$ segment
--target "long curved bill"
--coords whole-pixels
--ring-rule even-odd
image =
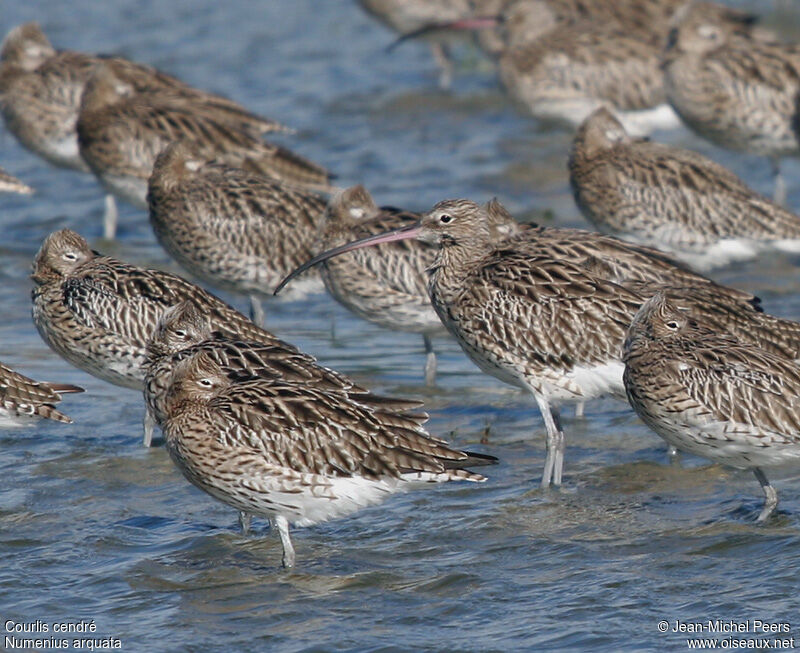
[[[437,32],[477,30],[495,27],[500,24],[502,19],[498,16],[478,16],[476,17],[466,18],[448,22],[431,23],[407,33],[399,37],[386,48],[387,54],[406,41],[421,38]]]
[[[405,227],[380,234],[363,238],[328,250],[317,255],[297,268],[281,281],[274,291],[274,295],[278,294],[290,281],[310,268],[330,258],[349,251],[377,244],[417,238],[421,229],[420,222],[418,221]]]

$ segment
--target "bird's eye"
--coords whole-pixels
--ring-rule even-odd
[[[448,214],[442,214],[439,219],[441,223],[446,224],[450,223],[452,221],[452,217]]]
[[[703,39],[712,40],[712,41],[717,39],[719,35],[719,31],[715,26],[711,25],[701,25],[697,30],[698,35]]]
[[[62,253],[62,258],[67,261],[76,261],[78,257],[76,253],[69,251]]]
[[[186,331],[181,329],[179,329],[174,331],[174,333],[176,337],[181,339],[185,339],[188,335]]]
[[[198,380],[198,384],[202,386],[207,388],[211,388],[213,385],[213,381],[210,379],[206,378],[202,378]]]
[[[672,330],[677,330],[680,326],[678,322],[674,320],[671,320],[666,323],[667,327]]]

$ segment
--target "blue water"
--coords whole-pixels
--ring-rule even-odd
[[[68,225],[104,251],[137,263],[177,270],[157,245],[143,213],[123,206],[118,243],[100,241],[102,196],[93,178],[50,168],[1,133],[0,164],[38,189],[34,197],[1,196],[0,287],[0,359],[33,377],[81,385],[87,393],[66,398],[63,405],[75,424],[42,423],[26,431],[0,431],[0,638],[11,621],[47,623],[51,638],[55,623],[95,620],[95,638],[117,638],[127,651],[327,651],[686,650],[685,635],[658,632],[658,621],[759,620],[799,625],[797,569],[800,565],[800,487],[796,468],[772,473],[781,501],[779,513],[766,527],[753,525],[763,499],[754,477],[687,456],[678,465],[668,463],[663,442],[644,427],[624,404],[609,400],[589,404],[586,419],[565,418],[568,446],[563,490],[542,492],[537,485],[544,458],[543,426],[531,398],[480,373],[451,341],[441,340],[439,386],[429,390],[422,384],[423,348],[418,336],[390,333],[356,319],[324,295],[268,305],[269,328],[377,391],[423,399],[431,415],[430,430],[463,448],[476,447],[502,458],[483,487],[454,485],[398,497],[344,520],[294,532],[298,568],[280,569],[280,540],[260,521],[249,538],[238,534],[234,512],[185,483],[162,449],[141,447],[142,399],[137,393],[108,385],[69,366],[43,345],[29,319],[29,263],[46,233]],[[364,183],[381,203],[423,209],[446,197],[466,196],[481,201],[496,195],[519,216],[560,225],[585,226],[571,200],[564,167],[570,134],[530,119],[498,90],[487,61],[463,47],[453,91],[436,90],[437,73],[424,45],[406,44],[387,56],[382,49],[394,38],[348,0],[105,2],[36,0],[2,5],[0,33],[26,20],[38,20],[57,47],[119,54],[160,67],[199,87],[216,90],[299,130],[282,142],[336,172],[339,184]],[[800,319],[800,289],[795,258],[779,256],[718,272],[717,279],[759,292],[768,310]],[[770,169],[761,160],[717,150],[682,130],[654,137],[697,148],[732,168],[760,191],[771,192]],[[790,2],[752,2],[789,33],[800,34],[800,10]],[[799,164],[788,161],[789,203],[800,209]],[[244,310],[244,298],[224,296]]]

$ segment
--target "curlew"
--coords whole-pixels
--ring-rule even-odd
[[[800,413],[796,401],[800,388],[800,372],[795,361],[771,353],[714,328],[693,312],[679,309],[660,292],[647,301],[635,316],[627,335],[624,347],[624,385],[631,405],[644,422],[671,445],[719,463],[753,471],[765,494],[765,503],[757,520],[762,523],[772,514],[778,503],[777,493],[767,480],[763,468],[799,461],[800,457]]]
[[[617,119],[605,109],[599,109],[584,122],[575,135],[569,162],[570,180],[577,204],[587,219],[599,229],[639,243],[660,248],[700,270],[754,257],[761,251],[775,250],[800,252],[800,217],[754,191],[728,169],[691,150],[632,138]]]
[[[289,272],[311,256],[325,208],[325,200],[312,192],[229,165],[209,162],[187,142],[172,143],[157,157],[148,185],[149,218],[159,243],[180,265],[194,276],[214,286],[248,295],[251,301],[253,321],[263,325],[262,296],[271,296],[275,287]],[[322,289],[319,279],[314,272],[305,283],[307,292]]]
[[[429,300],[425,269],[433,263],[436,253],[435,247],[415,240],[388,244],[367,250],[360,250],[328,260],[319,270],[327,290],[338,302],[360,317],[388,329],[422,334],[426,353],[425,378],[427,385],[434,384],[436,373],[436,356],[430,338],[447,333]],[[356,186],[344,190],[333,197],[327,208],[315,251],[327,250],[364,237],[381,233],[417,222],[420,216],[415,213],[387,207],[379,209],[364,186]]]
[[[229,99],[192,87],[173,77],[148,66],[132,62],[120,57],[96,56],[68,50],[58,51],[53,47],[37,23],[25,23],[11,30],[4,39],[0,53],[0,108],[7,128],[23,146],[56,166],[86,172],[91,171],[80,155],[76,127],[82,94],[89,79],[99,65],[111,66],[116,77],[122,80],[138,93],[157,94],[162,100],[203,112],[232,128],[247,130],[256,135],[273,131],[287,131],[284,127],[272,120],[255,115]],[[113,238],[116,227],[116,209],[112,196],[108,196],[103,232],[107,238]]]
[[[136,93],[135,88],[108,65],[98,65],[87,82],[81,100],[77,123],[78,142],[80,155],[104,187],[110,192],[137,207],[147,209],[147,182],[158,154],[172,142],[185,140],[193,144],[202,156],[250,169],[269,176],[303,186],[325,189],[329,188],[327,171],[283,147],[268,143],[250,130],[234,126],[203,109],[202,103],[174,102],[167,93]]]
[[[441,482],[458,480],[481,482],[486,478],[463,468],[496,462],[494,457],[451,449],[445,441],[431,437],[419,423],[418,415],[393,412],[387,415],[378,408],[369,407],[340,393],[325,390],[312,383],[295,383],[279,378],[234,378],[204,351],[198,351],[177,363],[169,379],[165,403],[167,417],[164,426],[167,449],[174,463],[192,484],[241,512],[272,518],[283,542],[283,567],[294,567],[295,557],[288,526],[308,526],[350,514],[364,507],[380,503],[391,494]]]
[[[275,338],[265,338],[257,342],[233,333],[212,329],[212,322],[199,306],[191,301],[183,301],[163,312],[147,345],[147,361],[145,370],[144,391],[145,404],[154,423],[162,428],[166,419],[166,392],[170,376],[176,365],[185,358],[201,350],[213,359],[231,379],[255,378],[276,379],[294,383],[309,384],[326,391],[338,393],[363,405],[382,410],[388,416],[391,412],[404,413],[404,419],[412,419],[409,411],[420,408],[421,403],[408,400],[391,400],[375,396],[342,374],[318,364],[314,358],[298,350],[291,345]],[[240,512],[240,523],[245,534],[249,528],[250,516]],[[426,422],[426,416],[419,415],[419,424]]]
[[[699,135],[724,148],[764,156],[770,158],[775,176],[775,201],[784,204],[786,190],[778,162],[783,156],[797,154],[800,149],[797,127],[797,97],[800,90],[800,50],[797,46],[783,44],[767,39],[752,37],[740,22],[721,19],[720,15],[708,15],[707,3],[687,3],[670,35],[668,46],[663,56],[664,84],[669,101],[684,122]]]
[[[569,247],[534,242],[527,231],[499,242],[492,241],[489,212],[499,210],[498,206],[483,208],[469,200],[447,200],[438,204],[415,225],[351,243],[319,254],[295,271],[294,275],[339,253],[374,244],[417,237],[440,245],[437,259],[429,269],[429,293],[437,314],[471,359],[485,372],[532,393],[546,422],[547,450],[542,486],[561,483],[565,438],[560,423],[558,404],[579,402],[608,394],[623,396],[621,348],[627,328],[642,302],[657,291],[659,283],[630,280],[637,290],[615,283],[614,259],[590,256],[582,260],[570,260]],[[800,324],[763,314],[754,309],[744,292],[715,290],[715,284],[698,276],[697,288],[677,283],[668,288],[669,294],[692,308],[701,309],[715,324],[755,343],[800,358]],[[708,308],[704,305],[718,296]]]
[[[69,363],[109,383],[138,390],[142,390],[147,358],[147,343],[164,310],[184,300],[193,300],[208,316],[215,329],[259,341],[276,340],[275,336],[255,325],[243,315],[200,287],[169,273],[135,266],[94,252],[80,235],[67,228],[48,235],[35,258],[32,277],[34,284],[32,295],[34,323],[43,340]],[[146,417],[144,443],[149,446],[152,436],[152,425]]]

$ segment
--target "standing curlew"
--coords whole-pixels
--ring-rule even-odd
[[[415,241],[386,244],[369,250],[361,250],[328,260],[319,270],[327,290],[337,301],[360,317],[389,329],[422,334],[426,351],[425,380],[428,385],[435,383],[436,369],[436,356],[432,346],[431,338],[446,332],[429,299],[425,269],[433,263],[436,255],[435,246]],[[389,208],[379,209],[364,186],[356,186],[344,190],[334,196],[328,206],[316,251],[327,250],[358,239],[416,223],[420,216],[415,213]]]
[[[12,427],[25,426],[40,418],[45,418],[66,423],[72,423],[72,419],[58,411],[54,406],[62,400],[61,394],[83,392],[82,388],[73,385],[42,382],[37,382],[23,375],[0,363],[0,427]]]
[[[792,252],[800,252],[800,217],[752,190],[728,169],[693,151],[630,137],[620,122],[608,110],[600,109],[591,115],[576,132],[569,161],[570,179],[577,204],[587,219],[599,229],[641,243],[661,248],[701,270],[756,256],[759,251],[774,249]]]
[[[338,392],[330,392],[311,383],[295,383],[279,378],[254,378],[232,379],[227,370],[201,349],[177,363],[170,378],[165,403],[167,417],[164,426],[167,448],[174,463],[192,484],[239,511],[273,519],[282,539],[284,568],[294,566],[295,555],[289,534],[289,525],[308,526],[353,513],[359,509],[382,502],[388,495],[433,483],[458,480],[481,482],[486,478],[463,468],[496,462],[493,457],[451,449],[445,441],[431,437],[419,423],[418,416],[394,412],[387,415],[378,408],[369,407]]]
[[[471,12],[470,0],[357,0],[363,10],[403,37],[414,34],[420,29],[433,24],[444,23],[469,16]],[[452,83],[453,69],[448,41],[453,35],[441,34],[432,34],[428,40],[433,55],[440,72],[439,84],[444,90]]]
[[[162,99],[213,115],[217,121],[258,134],[287,129],[274,121],[253,114],[229,99],[191,87],[177,79],[147,66],[118,57],[96,56],[73,51],[56,51],[37,23],[25,23],[11,30],[3,41],[0,56],[0,107],[7,128],[23,146],[57,166],[85,172],[91,171],[80,156],[76,126],[82,93],[89,79],[99,65],[111,66],[115,75],[138,93],[155,93]],[[113,238],[116,225],[116,209],[112,196],[108,196],[104,228],[106,238]]]
[[[560,26],[531,43],[511,48],[504,52],[499,61],[500,76],[507,91],[537,118],[561,121],[577,126],[593,111],[602,106],[613,110],[630,129],[638,134],[645,134],[656,128],[674,128],[681,123],[667,103],[659,68],[660,58],[660,45],[616,24],[587,20]]]
[[[147,182],[158,154],[172,142],[184,140],[193,144],[202,156],[238,166],[242,166],[281,180],[305,186],[325,189],[329,188],[327,171],[282,147],[267,143],[251,131],[218,119],[216,113],[205,110],[202,103],[176,102],[166,93],[135,93],[135,87],[108,65],[97,65],[87,83],[82,96],[77,124],[78,142],[81,156],[103,186],[110,192],[138,207],[147,209]]]
[[[641,302],[638,296],[613,283],[591,277],[584,268],[545,256],[531,256],[492,241],[488,212],[467,199],[442,201],[417,224],[319,254],[296,273],[336,253],[369,244],[417,237],[439,245],[438,257],[429,269],[429,293],[436,313],[467,354],[485,372],[534,394],[547,430],[547,453],[541,486],[560,485],[563,464],[564,444],[557,403],[582,401],[610,393],[622,394],[620,347],[628,322]]]
[[[696,314],[679,309],[658,293],[644,304],[632,322],[624,346],[624,383],[630,403],[644,422],[671,445],[717,462],[753,471],[764,491],[766,500],[757,521],[764,522],[778,506],[777,494],[766,478],[762,468],[800,461],[800,413],[796,399],[800,391],[800,372],[795,361],[771,353],[710,327]]]
[[[150,222],[161,245],[183,267],[196,277],[218,287],[250,296],[254,322],[264,325],[260,296],[270,296],[278,282],[311,255],[325,208],[325,200],[312,192],[222,163],[212,163],[197,153],[190,143],[180,142],[168,146],[157,158],[147,186]],[[315,272],[307,281],[307,290],[320,290],[321,284]]]
[[[193,300],[210,319],[213,328],[258,341],[274,340],[275,336],[253,324],[246,317],[203,289],[175,275],[160,271],[134,266],[92,251],[85,239],[68,228],[48,235],[35,258],[32,277],[35,285],[32,294],[34,322],[43,340],[69,363],[112,384],[141,390],[145,374],[144,365],[147,359],[147,343],[163,311],[183,300]],[[144,442],[149,447],[152,435],[152,424],[146,418]]]
[[[800,147],[797,127],[798,115],[797,98],[800,91],[800,49],[794,45],[787,45],[750,36],[749,31],[741,22],[722,19],[719,15],[708,15],[706,3],[688,3],[671,34],[663,59],[664,84],[669,101],[686,124],[701,136],[720,146],[732,150],[770,157],[775,175],[775,201],[784,204],[786,191],[779,167],[780,157],[797,154]]]
[[[436,372],[436,358],[431,341],[432,336],[447,333],[431,303],[427,289],[426,269],[434,263],[437,248],[427,243],[409,240],[391,243],[367,250],[357,250],[326,261],[321,268],[321,275],[327,289],[336,300],[362,318],[390,329],[423,334],[426,355],[425,377],[427,385],[434,385]],[[333,197],[326,210],[324,225],[316,251],[327,250],[361,238],[408,226],[419,221],[419,214],[390,207],[378,208],[368,191],[359,185],[344,190]],[[504,210],[490,213],[491,238],[498,241],[520,232],[525,228]]]
[[[560,484],[565,441],[556,404],[578,402],[608,394],[623,395],[621,348],[628,325],[645,299],[657,291],[656,284],[636,282],[638,293],[614,282],[613,257],[571,261],[568,248],[552,243],[549,248],[528,239],[528,231],[496,243],[491,239],[489,210],[498,211],[498,206],[484,208],[467,200],[449,200],[439,203],[415,225],[351,243],[317,255],[283,281],[332,256],[369,245],[417,237],[439,244],[439,252],[430,272],[428,288],[435,310],[470,358],[485,372],[532,393],[544,417],[547,434],[547,455],[541,485]],[[716,291],[712,281],[694,288],[677,283],[667,290],[682,303],[700,311],[722,330],[729,329],[755,343],[800,358],[800,324],[757,312],[738,291]],[[705,305],[718,294],[719,300]]]
[[[294,383],[309,384],[326,391],[338,393],[363,405],[383,411],[387,416],[392,412],[403,413],[403,419],[412,419],[409,411],[420,408],[422,403],[408,400],[391,400],[373,395],[340,373],[318,364],[314,358],[299,351],[291,345],[276,338],[264,339],[258,342],[229,333],[212,330],[211,319],[192,301],[183,301],[164,311],[147,345],[148,357],[144,382],[144,396],[147,409],[155,424],[162,428],[167,417],[166,393],[170,377],[176,365],[182,360],[201,350],[211,357],[231,379],[257,378],[276,379]],[[240,512],[240,523],[244,533],[249,529],[250,515]],[[417,418],[420,425],[428,418],[421,413]]]

